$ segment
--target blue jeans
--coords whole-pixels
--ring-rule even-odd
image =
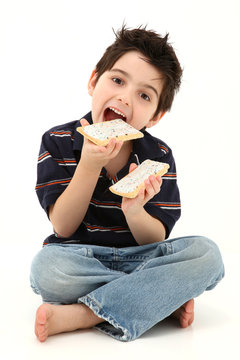
[[[206,290],[214,288],[224,275],[224,267],[219,250],[215,243],[205,237],[183,237],[141,246],[122,248],[115,248],[85,245],[49,244],[40,251],[33,260],[31,270],[31,285],[35,293],[40,294],[44,302],[55,304],[85,303],[98,317],[104,318],[105,322],[98,324],[96,328],[119,340],[126,341],[134,340],[163,319],[167,317],[187,301],[196,297]]]

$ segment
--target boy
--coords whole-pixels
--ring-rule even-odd
[[[182,70],[173,49],[167,42],[167,35],[164,39],[154,32],[142,28],[130,30],[123,27],[118,33],[115,42],[108,48],[91,75],[87,89],[92,99],[92,111],[79,122],[84,125],[120,118],[144,133],[144,138],[126,142],[111,140],[106,147],[96,145],[79,134],[75,129],[80,125],[78,120],[53,128],[44,134],[39,156],[37,192],[41,204],[47,213],[55,232],[45,240],[43,248],[33,260],[31,271],[31,285],[35,292],[41,295],[44,302],[36,312],[35,334],[42,343],[51,335],[72,330],[95,327],[114,338],[124,341],[134,340],[158,322],[172,314],[178,319],[182,328],[192,324],[194,312],[194,298],[206,290],[212,289],[223,276],[223,263],[217,246],[211,240],[201,237],[188,237],[166,240],[180,215],[180,201],[174,161],[170,147],[144,130],[157,124],[166,111],[170,110],[174,96],[180,85]],[[150,176],[143,189],[135,199],[122,198],[109,192],[109,186],[120,179],[147,158],[168,163],[170,167],[168,174],[162,178]]]

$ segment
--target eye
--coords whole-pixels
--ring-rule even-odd
[[[115,77],[111,79],[113,80],[112,81],[119,85],[122,85],[123,83],[123,82],[120,78],[116,77]]]
[[[142,99],[146,101],[150,101],[151,100],[149,96],[148,95],[144,93],[141,93],[139,94]]]

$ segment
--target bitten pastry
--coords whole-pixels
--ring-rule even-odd
[[[118,140],[125,141],[140,138],[144,136],[142,132],[137,130],[133,127],[121,119],[112,120],[79,127],[76,130],[93,142],[98,145],[103,146],[107,145],[111,138],[115,138]]]
[[[137,167],[137,168],[109,188],[111,192],[121,196],[129,198],[133,198],[137,196],[141,188],[145,187],[144,182],[150,175],[154,175],[155,177],[164,175],[169,170],[169,164],[150,160],[146,160]]]

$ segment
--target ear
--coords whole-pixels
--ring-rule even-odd
[[[94,88],[95,90],[96,80],[96,72],[95,68],[92,72],[91,76],[88,83],[88,92],[91,97],[93,94]]]
[[[167,112],[160,112],[160,113],[151,119],[146,126],[148,128],[149,128],[157,124],[162,118],[165,114]]]

